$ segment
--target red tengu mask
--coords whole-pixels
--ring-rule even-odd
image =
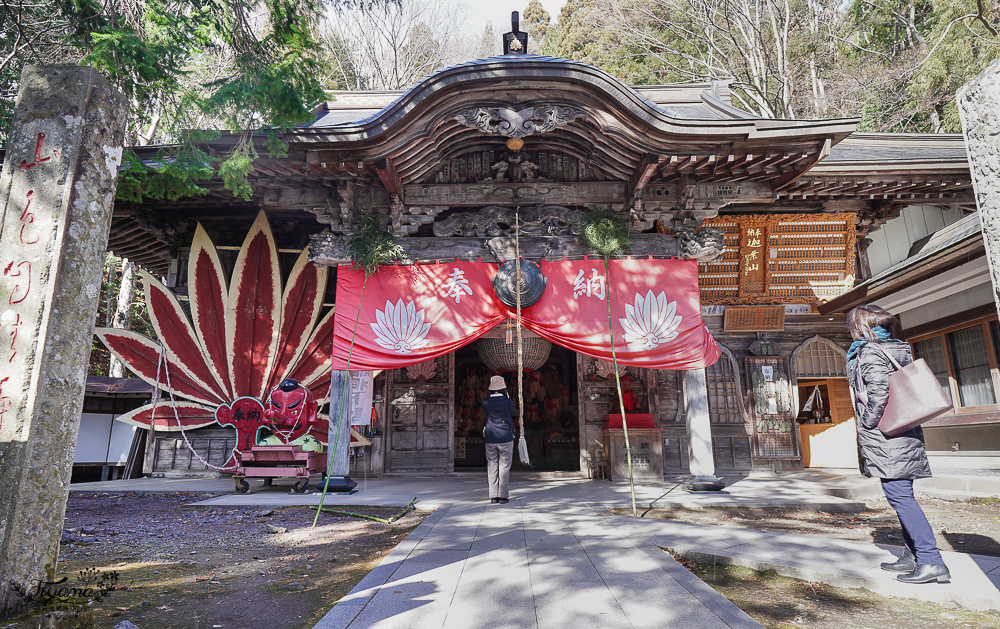
[[[307,432],[315,424],[318,411],[318,405],[311,392],[294,379],[286,379],[271,391],[265,404],[264,415],[276,432],[287,433],[289,442]]]

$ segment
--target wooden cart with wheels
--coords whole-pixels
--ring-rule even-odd
[[[262,478],[264,486],[271,486],[271,481],[275,478],[288,477],[298,479],[292,489],[297,493],[305,492],[311,475],[318,472],[326,472],[326,457],[324,453],[303,451],[299,446],[287,445],[257,445],[242,453],[237,453],[239,465],[234,474],[235,489],[239,493],[248,493],[250,488],[247,478]]]

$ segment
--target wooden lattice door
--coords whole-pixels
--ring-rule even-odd
[[[789,364],[786,358],[767,356],[746,358],[746,368],[747,386],[750,391],[749,412],[752,418],[754,457],[758,459],[772,459],[787,460],[800,458],[798,435],[794,419],[796,411],[789,373]]]
[[[434,359],[434,364],[394,370],[389,375],[386,469],[390,472],[444,472],[453,470],[454,394],[454,362],[452,354]]]

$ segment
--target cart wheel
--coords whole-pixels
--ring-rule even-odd
[[[266,487],[270,487],[272,486],[273,478],[271,477],[265,477],[263,480],[263,486]]]
[[[303,478],[295,483],[292,490],[296,493],[303,493],[306,491],[308,483],[309,478]]]
[[[249,493],[250,487],[246,480],[243,478],[239,478],[234,481],[237,493]]]

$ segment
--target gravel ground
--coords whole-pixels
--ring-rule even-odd
[[[1000,613],[963,610],[954,605],[932,604],[913,600],[884,597],[862,589],[834,588],[822,583],[811,583],[777,575],[770,571],[762,572],[736,566],[718,566],[699,564],[675,555],[677,560],[768,629],[996,629],[1000,628]]]
[[[962,610],[953,605],[930,604],[912,600],[883,597],[862,589],[841,589],[818,583],[811,583],[736,566],[719,566],[700,564],[675,555],[685,566],[769,629],[807,628],[812,629],[1000,629],[1000,614]],[[884,498],[867,502],[868,511],[852,514],[838,514],[799,510],[723,508],[654,510],[646,512],[644,516],[708,524],[901,545],[898,520]],[[919,500],[934,529],[940,549],[1000,557],[1000,499],[986,498],[965,502],[925,499]]]
[[[391,525],[353,517],[321,514],[318,527],[311,527],[315,511],[305,507],[262,509],[186,506],[211,495],[185,493],[167,494],[101,494],[77,493],[70,496],[56,578],[68,577],[68,584],[99,583],[101,578],[114,587],[103,599],[91,602],[90,613],[68,621],[65,627],[111,628],[126,619],[141,629],[287,629],[311,626],[429,514],[412,510]],[[398,513],[399,509],[350,507],[342,509],[387,518]],[[4,629],[38,629],[37,616],[3,625]]]

